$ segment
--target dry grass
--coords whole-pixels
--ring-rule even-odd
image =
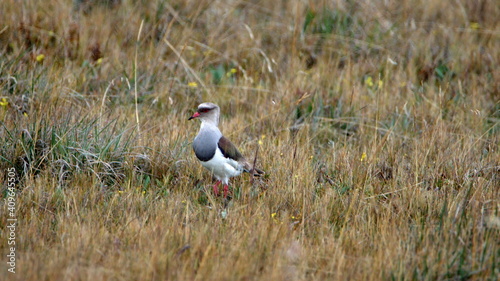
[[[383,1],[72,1],[1,1],[0,39],[1,137],[0,149],[2,178],[6,184],[8,167],[17,169],[17,274],[8,274],[6,262],[0,262],[1,274],[13,280],[462,280],[498,280],[500,273],[500,158],[499,154],[500,82],[500,9],[494,0],[431,1],[427,0]],[[233,198],[229,203],[212,196],[210,175],[198,164],[189,146],[198,129],[198,123],[186,121],[197,105],[205,100],[217,103],[222,107],[222,130],[251,159],[259,145],[258,165],[268,172],[265,177],[251,181],[248,174],[232,180]],[[7,250],[6,215],[1,216],[0,248],[4,260]],[[2,196],[7,197],[7,184],[2,185]],[[8,207],[2,202],[3,215]]]

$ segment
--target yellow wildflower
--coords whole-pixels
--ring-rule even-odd
[[[476,30],[480,28],[480,24],[476,22],[471,22],[470,24],[470,28]]]
[[[378,82],[378,88],[382,88],[383,84],[383,82],[384,81],[380,80]]]
[[[271,216],[274,222],[277,223],[283,224],[284,223],[277,218],[277,213],[275,212],[271,214]]]
[[[101,58],[100,58],[96,61],[96,65],[100,65],[102,63],[103,59]]]
[[[371,76],[367,76],[369,77],[365,78],[365,84],[369,87],[373,87],[373,84],[374,86],[373,80]]]
[[[6,98],[2,98],[0,102],[0,106],[5,107],[9,104],[9,103]]]
[[[237,69],[233,68],[232,68],[227,72],[226,73],[226,77],[230,78],[232,76],[237,72]]]
[[[28,113],[27,112],[23,112],[23,115],[26,117],[28,117]]]
[[[263,141],[266,137],[266,135],[261,135],[261,137],[258,142],[259,145],[262,145],[263,143]]]
[[[363,152],[361,157],[360,160],[362,162],[366,160],[367,156],[368,155],[364,152]]]
[[[188,86],[192,88],[197,88],[198,86],[197,82],[190,82],[189,81]]]
[[[44,61],[45,55],[41,54],[36,57],[36,61],[41,63],[42,62]]]
[[[229,77],[230,77],[236,73],[238,71],[234,68],[231,68],[229,72],[226,73],[226,76]]]

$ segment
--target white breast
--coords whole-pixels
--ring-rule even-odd
[[[243,169],[242,165],[237,162],[237,161],[224,157],[220,150],[217,147],[214,157],[210,160],[205,162],[201,162],[202,165],[213,173],[216,178],[222,181],[227,184],[230,177],[234,177],[239,175],[242,173]]]

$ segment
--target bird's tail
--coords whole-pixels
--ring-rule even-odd
[[[245,172],[253,174],[253,176],[259,177],[265,174],[266,173],[262,170],[254,167],[247,162],[246,162],[243,169]]]
[[[253,168],[251,171],[250,169],[249,173],[252,173],[252,170],[253,170],[253,176],[259,177],[264,175],[265,173],[264,171],[256,168]]]

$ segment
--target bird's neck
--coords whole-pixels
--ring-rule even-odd
[[[200,128],[200,131],[207,130],[219,130],[217,125],[219,124],[213,120],[202,120]]]

